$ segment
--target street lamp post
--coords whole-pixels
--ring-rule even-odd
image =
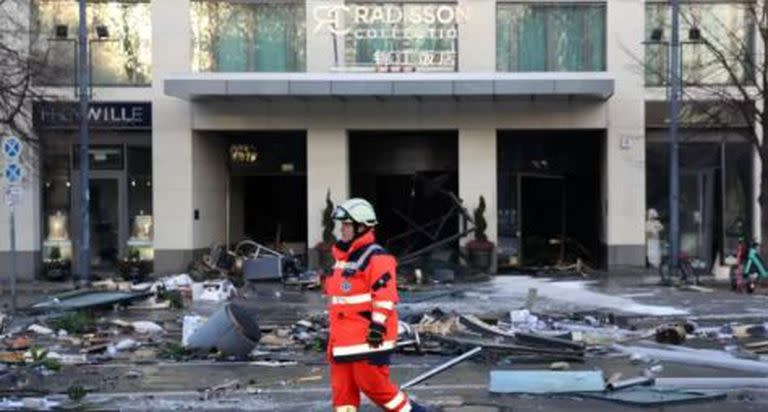
[[[679,268],[679,160],[679,122],[681,83],[680,47],[679,30],[680,0],[671,0],[672,9],[671,50],[669,74],[670,83],[669,112],[670,125],[669,134],[670,151],[669,156],[669,260],[670,275]]]
[[[90,167],[89,162],[89,128],[88,119],[89,99],[88,90],[89,86],[88,47],[89,47],[87,29],[87,0],[79,0],[79,62],[78,66],[80,115],[80,145],[79,150],[81,211],[80,209],[81,225],[79,267],[81,284],[87,285],[90,279],[90,205],[89,182]]]

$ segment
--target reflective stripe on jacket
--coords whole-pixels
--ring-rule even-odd
[[[342,362],[369,358],[373,355],[386,354],[394,350],[397,337],[398,322],[395,306],[398,301],[396,281],[396,259],[376,243],[373,231],[369,232],[354,241],[346,251],[335,245],[332,252],[336,261],[332,274],[325,280],[325,292],[329,298],[328,306],[330,330],[328,351],[333,360]],[[366,340],[371,321],[386,326],[386,331],[383,344],[376,348],[369,346]]]

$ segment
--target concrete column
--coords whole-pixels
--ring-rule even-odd
[[[307,0],[306,5],[306,72],[329,72],[336,64],[334,56],[334,37],[331,33],[328,26],[319,24],[323,18],[328,18],[330,9],[334,7],[344,5],[344,0]],[[336,53],[339,67],[344,65],[344,36],[337,36],[336,43]]]
[[[498,243],[497,170],[497,137],[495,129],[460,129],[458,142],[459,162],[459,197],[463,200],[464,205],[471,214],[478,205],[480,195],[484,196],[486,204],[485,218],[488,224],[487,233],[488,239],[494,243]]]
[[[196,211],[197,215],[193,217],[193,246],[195,250],[208,248],[213,243],[222,244],[226,243],[226,212],[227,181],[229,177],[229,172],[227,168],[227,153],[224,141],[213,136],[194,133],[193,138],[192,160],[193,216]]]
[[[183,270],[192,258],[193,242],[193,170],[191,119],[189,103],[175,98],[167,97],[164,92],[164,80],[169,73],[191,71],[191,49],[190,0],[153,0],[151,4],[153,35],[153,120],[152,141],[153,163],[153,210],[155,225],[154,243],[155,251],[155,272],[162,273]]]
[[[22,196],[15,210],[17,279],[32,279],[36,275],[41,263],[41,223],[42,219],[40,190],[41,172],[41,164],[37,145],[26,143],[20,161],[26,173],[21,185]],[[30,2],[16,0],[0,3],[0,25],[15,34],[3,37],[5,47],[26,51],[29,46],[28,24],[30,20]],[[0,202],[0,290],[7,292],[7,282],[9,278],[11,262],[10,209],[3,198]],[[31,122],[19,117],[16,124],[27,134],[33,137],[34,133]],[[0,127],[0,138],[17,133],[8,128]],[[5,169],[6,161],[0,155],[0,170]],[[29,114],[32,110],[31,103],[28,103],[25,109]],[[3,187],[5,184],[4,178],[0,177]]]
[[[307,236],[308,248],[312,248],[322,240],[322,213],[325,207],[326,192],[330,189],[332,201],[337,205],[349,197],[349,169],[347,132],[343,129],[324,129],[310,128],[307,133],[307,150],[308,222],[308,232]]]
[[[605,148],[606,163],[603,170],[604,182],[604,211],[607,223],[605,237],[607,248],[608,265],[645,265],[644,231],[645,209],[645,112],[643,72],[638,61],[643,61],[644,19],[637,17],[644,15],[644,0],[615,0],[607,3],[607,69],[616,79],[615,93],[608,102],[608,126]]]
[[[496,51],[496,1],[463,0],[458,0],[457,6],[467,14],[467,21],[459,25],[459,68],[461,72],[494,72],[496,67],[495,63]]]

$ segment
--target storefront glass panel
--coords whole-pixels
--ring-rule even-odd
[[[152,176],[151,147],[133,144],[110,144],[106,145],[92,145],[90,149],[91,176],[89,185],[90,191],[90,210],[91,266],[96,273],[113,273],[125,259],[136,255],[142,261],[153,261]],[[78,273],[77,260],[80,231],[79,146],[70,142],[71,135],[51,134],[44,137],[43,184],[43,276],[50,278],[61,275],[62,269]],[[106,137],[97,133],[94,138],[100,140],[114,139],[114,135]],[[141,138],[140,133],[124,139]]]
[[[211,0],[196,0],[191,3],[192,46],[192,66],[194,71],[201,72],[299,72],[305,70],[306,26],[305,7],[304,2],[293,2],[257,3]]]
[[[753,81],[754,73],[749,68],[749,60],[754,51],[754,28],[749,9],[754,6],[747,3],[735,2],[687,4],[681,4],[679,35],[681,43],[681,61],[683,83],[691,85],[713,85],[741,83]],[[647,3],[646,8],[645,49],[645,68],[646,86],[661,86],[666,84],[669,67],[669,43],[671,39],[671,7],[664,3]]]
[[[751,231],[752,201],[752,151],[749,143],[727,142],[702,142],[698,143],[683,143],[680,147],[680,245],[682,253],[707,265],[711,265],[718,256],[733,253],[740,236],[749,236]],[[647,209],[656,209],[664,226],[661,236],[663,256],[667,254],[669,215],[669,156],[669,144],[661,141],[646,143],[646,199]]]
[[[152,57],[151,42],[152,35],[150,2],[145,0],[88,1],[89,56],[92,86],[147,86],[151,84]],[[50,86],[69,86],[77,84],[78,19],[78,2],[73,0],[35,0],[32,4],[32,40],[31,51],[43,69],[34,73],[36,84]]]
[[[539,71],[547,72],[568,71],[606,71],[606,8],[604,4],[556,4],[502,3],[497,6],[497,70],[502,71],[522,72]]]
[[[138,254],[139,259],[146,261],[152,261],[154,256],[153,249],[154,222],[153,217],[152,186],[152,160],[151,147],[128,147],[127,200],[129,238],[127,242],[127,256]]]

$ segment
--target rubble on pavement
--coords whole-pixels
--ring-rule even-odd
[[[462,302],[469,306],[478,294],[469,287],[455,288],[403,282],[401,308],[418,307],[418,311],[402,310],[398,358],[417,363],[426,355],[430,365],[440,365],[478,347],[481,354],[464,362],[477,362],[500,372],[523,365],[537,377],[529,384],[540,389],[545,380],[563,376],[600,375],[600,392],[610,388],[615,394],[601,400],[617,402],[633,396],[640,398],[655,395],[690,401],[713,402],[721,398],[701,397],[697,391],[709,388],[724,391],[736,386],[723,380],[700,381],[696,376],[665,375],[669,365],[702,366],[747,374],[768,376],[768,325],[760,322],[710,322],[698,325],[682,316],[654,317],[620,315],[607,311],[556,311],[537,304],[537,292],[531,289],[521,306],[499,307],[486,313],[462,312]],[[84,367],[127,365],[120,377],[129,383],[143,380],[143,365],[191,364],[222,365],[244,362],[250,367],[282,371],[324,363],[329,326],[322,305],[292,317],[263,319],[258,295],[263,283],[237,286],[230,276],[217,271],[216,277],[199,278],[192,273],[171,275],[142,283],[100,282],[100,293],[119,293],[133,297],[116,305],[97,298],[96,303],[67,310],[35,311],[21,322],[11,323],[0,313],[0,379],[16,376],[35,377],[15,380],[12,387],[21,392],[30,381],[40,381]],[[227,398],[232,393],[258,394],[265,383],[221,379],[197,390],[204,401]],[[318,296],[316,274],[300,274],[274,284],[273,299],[290,301],[286,295]],[[284,384],[322,384],[323,372],[316,371],[304,377],[282,380]],[[759,376],[743,376],[745,387],[760,386],[765,381]],[[21,398],[0,399],[0,409],[21,403]],[[441,308],[443,302],[459,302],[449,310]],[[52,402],[59,399],[37,396],[32,398]],[[540,391],[545,396],[556,392],[549,389]],[[587,396],[580,389],[573,396]]]

